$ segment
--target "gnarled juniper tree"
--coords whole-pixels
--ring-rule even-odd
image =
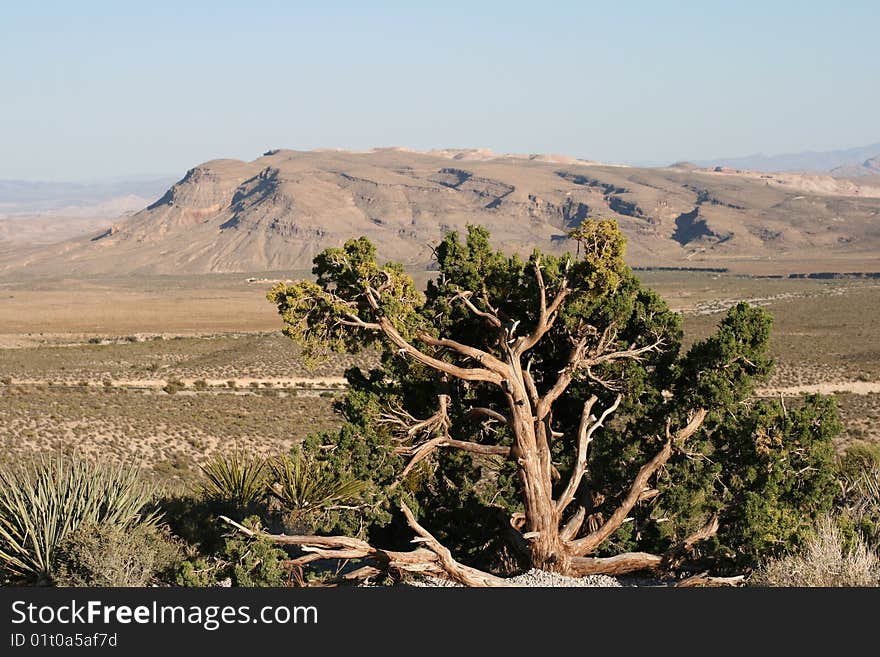
[[[498,584],[503,581],[455,560],[448,546],[454,547],[474,564],[484,544],[473,540],[474,534],[493,535],[531,566],[568,574],[619,573],[673,566],[690,557],[700,541],[736,555],[737,538],[724,534],[725,519],[739,530],[749,512],[761,514],[760,540],[785,542],[812,522],[810,517],[830,503],[831,481],[823,466],[830,460],[830,435],[836,431],[833,408],[815,399],[804,420],[779,413],[778,404],[757,409],[744,402],[772,365],[766,353],[771,321],[768,313],[741,303],[730,310],[716,333],[680,356],[681,321],[654,292],[643,289],[624,261],[625,240],[613,221],[587,221],[570,234],[578,253],[552,257],[535,251],[528,260],[492,251],[486,230],[470,226],[464,242],[451,232],[436,249],[438,273],[422,295],[399,264],[378,264],[374,248],[364,237],[323,252],[315,258],[315,280],[276,285],[268,295],[283,317],[285,333],[303,346],[308,357],[376,345],[382,352],[381,367],[369,373],[349,372],[351,388],[343,405],[347,423],[340,433],[314,437],[303,447],[347,467],[349,456],[373,486],[369,495],[371,519],[386,523],[392,499],[398,503],[422,547],[408,552],[385,550],[353,536],[277,536],[278,541],[307,546],[309,560],[319,557],[365,557],[392,569],[444,572],[467,584]],[[779,499],[765,500],[761,492],[770,480]],[[784,528],[773,525],[780,506],[786,506]],[[337,515],[338,527],[353,532],[356,525]],[[754,438],[755,431],[766,433],[763,445]],[[762,502],[774,507],[761,516]]]

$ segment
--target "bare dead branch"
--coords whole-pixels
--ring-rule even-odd
[[[342,581],[361,581],[380,575],[382,571],[372,566],[364,566],[341,576]]]
[[[429,345],[450,348],[481,363],[485,360],[494,367],[495,371],[484,368],[468,368],[456,366],[430,356],[418,349],[404,338],[400,334],[389,319],[381,314],[379,299],[379,293],[369,285],[364,288],[365,296],[371,308],[379,315],[378,327],[399,350],[420,362],[439,371],[463,380],[492,382],[499,385],[503,377],[497,372],[504,371],[502,363],[489,354],[481,350],[461,344],[451,340],[436,339],[423,332],[418,335],[419,339]],[[350,322],[356,320],[350,317]]]
[[[685,548],[690,549],[698,542],[705,540],[717,534],[720,526],[718,515],[713,515],[707,522],[707,523],[698,530],[684,539],[682,543]]]
[[[426,333],[422,332],[417,335],[419,340],[431,346],[449,349],[455,351],[461,355],[474,360],[487,367],[491,370],[497,373],[503,374],[507,372],[507,365],[491,354],[483,350],[457,342],[453,340],[445,338],[436,338]]]
[[[684,550],[689,550],[698,542],[714,536],[718,529],[718,519],[714,516],[702,527],[662,555],[638,552],[634,553],[625,553],[606,558],[573,557],[571,562],[573,573],[581,576],[592,574],[620,575],[645,570],[658,570],[671,567],[676,563],[676,559],[682,555]],[[732,578],[715,578],[707,577],[703,574],[688,584],[679,583],[678,585],[689,586],[732,585],[740,581],[742,577]]]
[[[502,328],[502,321],[492,312],[482,311],[470,301],[470,297],[474,294],[470,291],[461,291],[452,298],[452,301],[461,300],[468,309],[476,315],[486,320],[489,325],[496,328]]]
[[[631,348],[607,353],[585,360],[582,366],[587,367],[591,367],[596,365],[613,361],[626,359],[633,360],[639,360],[643,354],[657,350],[662,346],[664,342],[662,338],[658,338],[655,342],[640,348]]]
[[[647,482],[660,467],[666,463],[672,454],[673,443],[685,441],[699,429],[705,418],[707,412],[703,409],[699,409],[693,416],[687,425],[672,438],[666,440],[663,448],[647,463],[641,467],[634,480],[632,485],[620,504],[599,529],[582,538],[568,543],[569,548],[574,555],[581,556],[588,554],[593,551],[621,526],[647,486]]]
[[[661,492],[657,489],[646,489],[640,493],[638,503],[644,502],[657,497]]]
[[[564,541],[569,541],[576,535],[582,526],[586,516],[586,507],[580,505],[575,513],[560,530],[560,538]]]
[[[583,357],[587,339],[583,338],[574,344],[566,364],[560,372],[555,383],[540,400],[536,407],[536,416],[541,421],[549,412],[554,402],[563,394],[570,384],[573,379],[573,374],[578,367]]]
[[[572,575],[581,577],[595,574],[620,575],[645,570],[655,570],[659,568],[662,562],[662,557],[654,554],[638,552],[624,553],[610,557],[599,558],[593,557],[572,557],[570,569]]]
[[[563,278],[561,285],[553,300],[548,307],[547,298],[547,292],[541,269],[540,257],[535,259],[534,268],[535,277],[539,290],[539,315],[536,327],[531,334],[520,339],[514,349],[515,355],[520,356],[536,345],[547,332],[552,328],[558,315],[558,310],[562,303],[569,293],[567,278]]]
[[[556,503],[557,514],[559,518],[574,498],[586,471],[588,449],[595,431],[602,427],[608,416],[618,408],[622,400],[622,395],[617,395],[614,402],[601,414],[600,418],[590,425],[590,421],[593,417],[590,412],[598,398],[593,394],[584,405],[578,432],[578,448],[575,466],[570,477],[568,484]]]
[[[441,447],[450,447],[473,453],[484,455],[493,455],[510,457],[512,453],[512,448],[508,447],[492,445],[485,445],[478,443],[453,439],[443,436],[439,436],[416,446],[396,449],[395,452],[401,454],[413,454],[412,458],[401,473],[400,479],[404,478],[417,464],[429,456],[432,452]]]
[[[463,380],[472,381],[483,381],[501,385],[502,376],[495,372],[485,368],[472,368],[460,367],[435,358],[426,354],[405,340],[387,318],[381,318],[380,323],[381,329],[393,344],[397,346],[401,352],[434,369]]]
[[[501,413],[485,407],[471,407],[464,416],[466,420],[468,419],[473,419],[481,416],[508,425],[509,423],[509,418]]]
[[[349,314],[347,320],[339,319],[338,323],[342,325],[356,327],[366,329],[364,330],[380,331],[381,327],[378,323],[366,322],[356,315]]]
[[[664,567],[671,569],[676,567],[689,557],[694,547],[698,542],[706,540],[717,534],[719,527],[719,517],[713,514],[704,525],[681,541],[671,547],[664,555]]]
[[[425,420],[420,420],[400,406],[391,407],[388,412],[380,414],[380,421],[388,424],[395,425],[403,431],[406,438],[411,440],[422,433],[430,435],[437,432],[447,435],[450,424],[448,413],[450,398],[449,393],[442,392],[437,395],[438,401],[438,410]],[[442,390],[446,391],[446,377],[443,377],[443,383]]]
[[[438,555],[431,550],[420,548],[406,552],[393,551],[377,548],[362,540],[343,536],[329,536],[272,534],[247,528],[225,516],[218,518],[246,536],[268,540],[281,545],[298,545],[306,552],[308,557],[314,555],[321,559],[368,559],[374,561],[386,570],[395,570],[416,573],[440,574],[445,572],[441,566]],[[301,559],[305,564],[314,559],[302,557]]]
[[[415,542],[420,543],[437,555],[440,563],[450,578],[466,586],[477,587],[495,587],[512,586],[507,580],[461,564],[452,557],[451,552],[417,522],[412,512],[405,503],[401,502],[401,509],[410,527],[417,535]]]
[[[525,368],[523,371],[523,380],[531,403],[533,407],[537,407],[540,401],[540,397],[533,377],[531,373],[532,360],[530,358]]]
[[[675,587],[710,587],[733,586],[740,586],[744,584],[745,576],[741,575],[726,577],[721,577],[709,576],[708,573],[703,573],[684,579],[675,584]]]

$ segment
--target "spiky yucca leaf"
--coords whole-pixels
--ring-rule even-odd
[[[239,508],[247,508],[263,499],[266,494],[267,474],[266,459],[258,455],[249,455],[239,450],[224,454],[217,454],[200,467],[206,479],[202,484],[202,491],[209,497],[233,504]]]
[[[59,457],[44,459],[34,464],[0,468],[0,566],[9,574],[37,580],[51,581],[53,570],[53,556],[58,545],[83,523],[129,527],[139,523],[155,524],[159,516],[147,508],[153,496],[153,489],[143,483],[136,468],[132,466],[112,466],[97,464],[78,458]]]
[[[294,455],[284,455],[272,461],[271,466],[275,482],[272,488],[273,492],[287,511],[296,516],[314,513],[319,514],[335,506],[356,503],[367,488],[366,482],[353,479],[346,473],[335,472],[325,465],[296,452]]]

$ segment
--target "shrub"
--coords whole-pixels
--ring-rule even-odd
[[[177,379],[170,379],[162,389],[168,394],[174,394],[184,388],[185,388],[185,384],[181,381]]]
[[[75,458],[57,457],[29,465],[0,468],[0,564],[8,574],[30,580],[51,581],[54,572],[53,563],[55,552],[67,537],[86,523],[130,529],[138,525],[154,525],[158,516],[148,508],[153,493],[152,489],[141,482],[137,469],[129,466],[106,466]]]
[[[271,463],[274,481],[272,491],[293,523],[311,525],[339,505],[356,505],[368,486],[365,482],[354,479],[346,471],[329,468],[326,463],[310,458],[298,449],[291,454],[279,457]]]
[[[880,548],[880,445],[857,443],[849,448],[839,462],[841,493],[837,502],[842,514],[842,525],[859,533],[861,538],[875,549]]]
[[[200,489],[206,497],[229,505],[237,509],[248,509],[259,503],[266,495],[267,473],[266,460],[260,456],[248,455],[238,449],[229,453],[215,455],[200,467],[205,477]]]
[[[203,391],[207,389],[208,385],[206,381],[202,379],[194,381],[193,385],[195,389],[199,391]]]
[[[200,587],[217,585],[226,580],[233,586],[255,587],[267,586],[281,586],[290,583],[290,574],[284,563],[288,558],[287,553],[266,539],[257,539],[240,536],[233,536],[225,540],[222,551],[215,557],[200,557],[185,561],[181,566],[177,574],[176,581],[179,585]],[[252,517],[245,520],[243,524],[252,528],[260,528],[259,519]]]
[[[181,557],[180,548],[165,532],[155,526],[142,524],[127,528],[114,524],[106,525],[83,524],[62,541],[54,559],[54,583],[59,586],[98,587],[139,587],[148,585],[157,578],[176,569]]]
[[[222,548],[224,528],[218,521],[218,515],[235,515],[236,509],[224,502],[196,493],[186,493],[167,496],[160,500],[159,505],[163,512],[163,520],[175,536],[185,541],[188,546],[206,555]]]
[[[826,515],[818,521],[815,535],[807,540],[801,551],[767,561],[753,576],[752,583],[758,586],[789,587],[839,587],[876,586],[880,581],[880,560],[859,537],[847,548],[843,535],[838,528],[836,519]]]

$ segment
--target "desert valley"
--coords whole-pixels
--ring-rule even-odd
[[[331,402],[343,387],[348,358],[340,356],[313,371],[303,366],[296,347],[281,335],[279,317],[264,295],[273,282],[310,276],[311,259],[322,250],[363,234],[376,244],[380,259],[401,261],[420,286],[433,276],[433,249],[445,233],[477,223],[488,228],[499,247],[526,255],[535,248],[551,254],[573,249],[565,235],[588,217],[615,218],[628,239],[627,262],[684,317],[686,344],[709,334],[725,310],[741,299],[769,309],[775,318],[772,346],[777,371],[759,394],[797,398],[810,391],[837,393],[845,424],[839,446],[880,437],[880,175],[866,165],[833,171],[773,173],[680,163],[660,168],[636,168],[547,155],[505,156],[478,149],[421,152],[389,147],[366,152],[274,150],[252,161],[217,160],[198,165],[164,190],[165,179],[140,183],[139,196],[130,190],[61,191],[54,205],[26,206],[7,183],[0,228],[0,433],[5,460],[51,447],[134,460],[161,477],[184,483],[213,452],[241,445],[268,453],[286,448],[313,431],[335,425]]]

